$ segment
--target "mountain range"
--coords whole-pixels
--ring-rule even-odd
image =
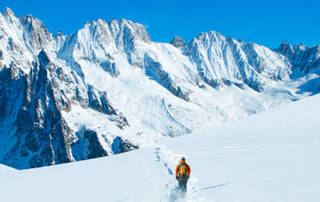
[[[19,169],[31,168],[70,162],[117,154],[139,148],[157,144],[166,139],[190,133],[195,130],[246,117],[281,104],[289,103],[320,92],[320,46],[307,47],[302,44],[293,46],[284,41],[278,49],[271,49],[252,42],[244,42],[213,31],[203,33],[188,42],[177,36],[169,43],[153,42],[143,25],[124,19],[107,22],[101,19],[88,23],[74,34],[65,35],[61,33],[53,36],[39,19],[29,15],[18,18],[8,7],[0,16],[0,163]]]

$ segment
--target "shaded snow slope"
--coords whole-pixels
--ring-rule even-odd
[[[228,123],[164,142],[157,147],[138,150],[114,156],[42,168],[26,170],[13,173],[0,174],[1,201],[46,201],[50,202],[63,201],[85,201],[200,201],[279,202],[299,202],[303,201],[316,202],[320,200],[318,192],[320,178],[318,174],[320,167],[317,155],[320,151],[320,138],[318,134],[318,118],[320,114],[320,96],[314,96],[309,98],[240,120]],[[183,154],[193,170],[188,185],[188,192],[184,198],[175,192],[176,186],[173,171],[177,162]]]
[[[32,168],[112,155],[138,148],[156,145],[164,139],[188,134],[195,130],[218,124],[243,118],[256,113],[268,110],[276,106],[319,93],[320,82],[319,77],[319,48],[294,47],[284,47],[274,50],[251,42],[245,43],[212,31],[200,34],[188,43],[176,36],[172,44],[153,42],[142,25],[125,19],[107,22],[101,19],[87,23],[74,34],[66,35],[59,33],[55,36],[49,32],[43,23],[31,15],[18,18],[9,8],[0,15],[0,162],[19,169]]]

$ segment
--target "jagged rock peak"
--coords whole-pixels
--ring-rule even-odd
[[[288,44],[288,42],[286,40],[281,42],[281,46],[287,46]]]
[[[138,39],[148,43],[151,42],[150,37],[145,28],[142,24],[132,22],[132,21],[124,19],[119,19],[121,20],[114,19],[110,21],[106,21],[102,19],[98,19],[90,22],[88,22],[84,25],[83,29],[90,29],[94,32],[95,32],[97,28],[101,30],[105,30],[102,32],[110,32],[112,36],[114,39],[119,38],[124,38],[121,36],[124,36],[128,38]],[[81,31],[80,29],[78,32]]]
[[[284,48],[290,45],[288,43],[285,39],[285,41],[282,41],[280,47],[279,45],[280,50],[282,48]]]
[[[292,45],[287,42],[288,41],[283,41],[282,43],[281,41],[281,45],[277,48],[279,49],[277,50],[284,51],[290,50],[294,52],[297,51],[306,51],[307,49],[311,49],[310,48],[305,46],[303,43]]]
[[[115,23],[119,25],[117,26],[121,27],[123,31],[123,28],[128,28],[140,39],[146,42],[150,42],[150,37],[145,28],[142,24],[132,22],[132,21],[124,19],[120,19],[122,20],[113,20],[109,23],[110,25],[110,27],[114,28],[114,26],[113,26]]]
[[[290,47],[289,43],[285,40],[286,41],[282,41],[281,44],[277,49],[281,51],[284,51],[288,49],[289,47],[290,49]]]
[[[225,39],[225,38],[221,33],[214,31],[208,31],[210,32],[205,32],[199,33],[201,34],[197,37],[199,40],[210,39],[216,39],[214,40],[221,39]]]
[[[9,16],[15,16],[14,12],[9,8],[7,6],[4,12],[4,15]]]
[[[3,11],[2,15],[8,22],[16,24],[19,23],[19,19],[15,16],[14,12],[9,8],[6,8],[4,12]],[[1,16],[1,12],[0,14]]]
[[[38,27],[45,30],[49,35],[49,32],[46,27],[41,20],[40,20],[36,18],[31,15],[28,15],[21,17],[21,21],[23,25],[30,26],[30,28],[31,28],[37,31],[39,30],[36,30],[37,28]]]
[[[175,35],[173,39],[173,40],[169,43],[178,48],[185,46],[183,45],[185,45],[185,41],[180,37],[181,36]]]

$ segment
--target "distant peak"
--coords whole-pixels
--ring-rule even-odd
[[[121,23],[137,24],[139,23],[135,23],[130,20],[129,20],[122,18],[121,17],[121,21],[120,19]]]
[[[183,47],[185,44],[185,42],[180,36],[176,35],[175,35],[173,39],[170,43],[171,44],[176,47],[179,48]]]
[[[15,16],[14,12],[9,8],[7,6],[4,13],[4,15],[9,16]]]
[[[36,18],[31,15],[27,15],[20,18],[21,23],[25,26],[29,26],[29,30],[31,27],[33,30],[37,30],[38,31],[41,29],[48,33],[49,35],[49,33],[47,29],[44,25],[40,20]]]
[[[285,40],[286,41],[282,41],[281,44],[283,46],[287,46],[288,44],[289,43]]]
[[[123,22],[126,22],[129,21],[123,18],[121,18],[120,20],[123,24]]]
[[[104,20],[100,18],[99,18],[95,20],[89,22],[88,20],[85,25],[90,25],[88,26],[93,25],[95,25],[93,26],[98,25],[100,25],[108,23]]]
[[[301,43],[298,45],[296,46],[300,48],[298,49],[305,50],[306,48],[306,46],[302,43]]]
[[[27,15],[22,17],[24,23],[32,23],[32,22],[34,19],[35,18],[31,15]]]
[[[124,19],[125,18],[120,18],[122,19],[111,19],[113,20],[109,21],[109,24],[127,24],[125,23],[130,24],[134,24],[132,21]]]
[[[308,49],[308,47],[307,47],[302,43],[290,45],[287,41],[282,41],[281,44],[278,49],[283,50],[287,49],[289,48],[293,50],[297,50],[304,51]]]
[[[286,41],[282,41],[280,47],[277,49],[284,50],[288,47],[290,46],[288,42],[285,40]]]
[[[202,40],[217,40],[226,39],[221,33],[217,32],[212,30],[213,31],[205,32],[201,32],[197,38],[197,39]]]

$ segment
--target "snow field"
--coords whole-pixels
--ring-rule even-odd
[[[0,188],[2,201],[16,202],[21,201],[75,202],[100,201],[185,201],[240,202],[299,202],[303,201],[316,202],[320,200],[318,192],[320,178],[318,174],[320,167],[318,158],[320,139],[318,132],[318,119],[320,112],[320,96],[314,96],[304,100],[244,119],[196,132],[189,135],[169,140],[158,146],[138,150],[109,157],[16,172],[0,173]],[[188,163],[191,167],[191,177],[188,183],[188,191],[185,197],[181,197],[176,191],[176,182],[174,176],[174,170],[181,156],[185,156]]]

